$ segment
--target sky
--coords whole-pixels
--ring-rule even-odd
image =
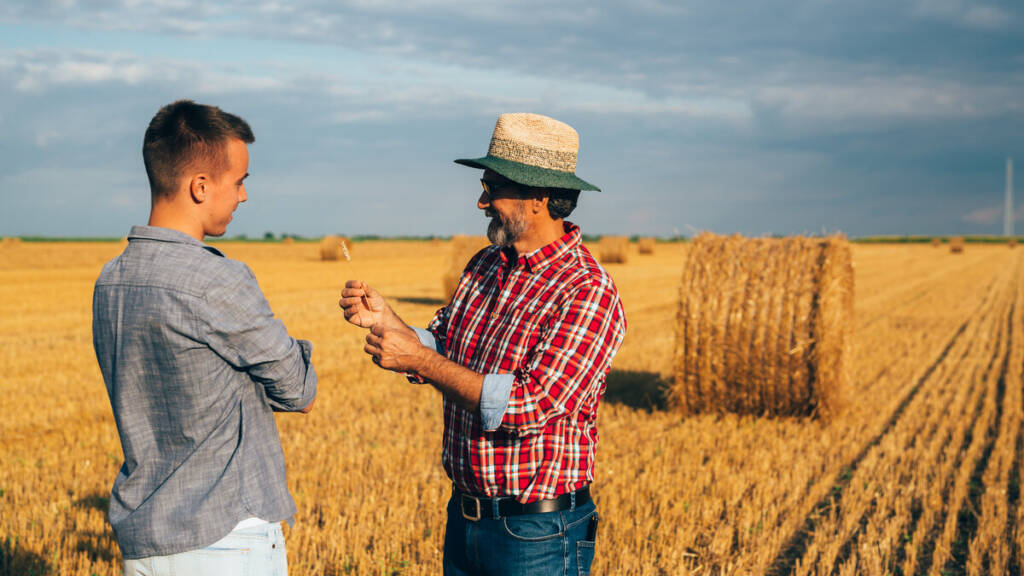
[[[581,136],[577,174],[603,191],[583,193],[572,219],[588,234],[692,235],[700,231],[753,235],[843,232],[850,235],[1002,234],[1006,158],[1024,173],[1024,3],[911,0],[562,1],[234,0],[0,0],[0,235],[121,236],[148,217],[149,192],[141,155],[142,133],[160,106],[185,97],[246,118],[254,131],[247,202],[240,206],[227,234],[449,235],[485,233],[487,220],[476,207],[480,172],[452,162],[485,155],[496,118],[504,112],[535,112],[572,124]],[[1024,209],[1016,209],[1017,232],[1024,232]]]

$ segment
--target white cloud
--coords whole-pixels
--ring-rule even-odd
[[[973,224],[984,225],[991,225],[1003,221],[1004,215],[1004,207],[1001,205],[993,205],[973,210],[967,213],[962,216],[963,221]],[[1014,222],[1024,221],[1024,206],[1018,206],[1014,211]]]
[[[982,29],[1006,28],[1014,22],[1011,14],[997,6],[978,4],[963,0],[918,0],[914,13],[919,17],[943,20],[971,28]]]
[[[1011,19],[1010,14],[997,7],[991,6],[971,6],[964,14],[964,20],[968,25],[979,28],[1001,28],[1008,27],[1011,23]]]
[[[778,111],[788,116],[812,119],[877,118],[903,118],[907,119],[937,117],[956,118],[987,116],[1020,109],[1024,96],[1013,84],[991,85],[966,85],[958,81],[916,76],[893,76],[857,78],[845,81],[810,83],[797,82],[765,86],[754,90],[754,100],[758,105]]]
[[[60,138],[60,134],[57,130],[45,129],[37,132],[35,139],[35,145],[39,148],[46,148],[51,143],[58,140]]]
[[[265,74],[243,74],[227,66],[220,66],[197,62],[169,60],[145,60],[136,55],[82,50],[21,50],[8,55],[0,63],[0,76],[12,77],[10,82],[18,92],[36,93],[63,87],[79,87],[91,85],[108,85],[175,84],[187,79],[190,92],[206,95],[214,95],[252,91],[282,90],[286,83],[280,78]]]

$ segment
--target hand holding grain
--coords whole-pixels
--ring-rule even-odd
[[[360,280],[349,280],[342,291],[339,305],[348,321],[353,324],[365,328],[369,328],[386,320],[386,315],[388,308],[385,299],[375,290]]]

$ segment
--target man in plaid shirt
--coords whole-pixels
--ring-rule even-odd
[[[407,373],[412,381],[433,384],[444,396],[443,464],[455,487],[449,504],[444,557],[445,574],[587,574],[593,558],[598,514],[590,495],[597,439],[597,408],[613,358],[626,332],[625,316],[613,281],[582,244],[579,228],[564,219],[575,206],[580,189],[597,189],[574,175],[578,135],[569,125],[535,114],[504,114],[498,120],[487,157],[456,162],[484,170],[478,207],[492,219],[487,234],[493,245],[477,253],[468,263],[449,305],[439,310],[426,330],[411,328],[396,315],[377,292],[360,281],[348,281],[339,303],[351,323],[370,329],[365,350],[383,368]]]

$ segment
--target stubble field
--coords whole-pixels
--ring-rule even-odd
[[[682,418],[666,408],[660,391],[670,378],[684,244],[658,244],[652,256],[630,255],[629,263],[608,265],[622,296],[630,327],[601,404],[595,497],[602,517],[594,574],[1019,574],[1024,543],[1024,507],[1020,506],[1024,345],[1024,255],[1001,245],[969,245],[962,255],[923,245],[857,245],[853,248],[856,282],[854,333],[849,357],[851,400],[846,414],[832,422],[710,415]],[[335,301],[345,279],[358,275],[379,289],[408,322],[423,326],[441,303],[441,277],[448,251],[446,242],[371,242],[355,245],[352,262],[319,262],[316,244],[218,244],[222,251],[251,265],[274,310],[294,336],[311,340],[321,388],[311,415],[278,415],[292,492],[299,508],[294,528],[286,532],[291,574],[440,574],[444,504],[451,488],[440,465],[441,403],[436,392],[379,370],[361,352],[363,333],[344,322]],[[117,243],[28,243],[0,248],[0,532],[0,574],[118,574],[120,558],[105,517],[110,485],[121,461],[120,446],[91,344],[91,289],[102,263],[121,251]]]

